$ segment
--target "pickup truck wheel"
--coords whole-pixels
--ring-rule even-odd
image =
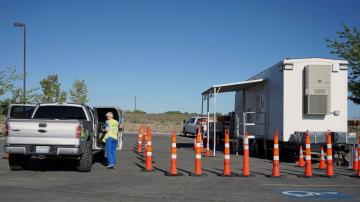
[[[93,159],[92,152],[92,148],[91,141],[90,140],[86,142],[85,149],[84,153],[80,156],[80,159],[78,163],[78,167],[77,168],[79,172],[89,172],[91,171],[92,163],[92,157]]]
[[[9,159],[8,163],[9,161],[10,170],[13,171],[19,171],[23,170],[25,162],[25,155],[19,154],[9,154]]]

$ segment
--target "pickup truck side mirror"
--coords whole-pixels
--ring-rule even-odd
[[[184,125],[186,122],[186,120],[183,120]]]

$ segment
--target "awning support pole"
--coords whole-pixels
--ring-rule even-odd
[[[207,95],[207,148],[209,148],[209,143],[210,145],[209,141],[210,143],[209,139],[210,141],[209,136],[209,132],[210,134],[209,130],[210,132],[209,127],[209,122],[210,118],[209,107],[209,95]]]
[[[203,121],[202,117],[203,119],[203,113],[204,99],[204,95],[202,95],[202,100],[201,104],[202,102],[201,107],[201,117],[200,121],[201,125],[200,129],[201,137],[201,143],[203,140],[203,131],[202,124],[203,126],[202,119]]]
[[[239,143],[240,133],[239,131],[240,129],[239,124],[240,126],[240,121],[239,114],[237,113],[235,113],[236,125],[236,142],[235,151],[235,155],[238,156],[239,154]]]
[[[202,102],[201,107],[201,119],[203,115],[203,110],[204,100],[204,96],[202,94],[202,100],[201,104]]]
[[[216,106],[216,96],[217,92],[215,87],[214,90],[214,132],[213,147],[213,154],[214,158],[216,155],[216,144],[217,140],[216,133],[216,126],[217,122],[216,111],[217,111]]]

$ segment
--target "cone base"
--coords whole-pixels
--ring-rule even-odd
[[[286,178],[286,176],[282,175],[278,176],[268,175],[266,175],[266,177],[271,178]]]
[[[189,176],[196,177],[200,177],[209,176],[207,174],[203,173],[202,174],[190,173]]]
[[[241,174],[237,177],[239,177],[248,178],[255,177],[257,176],[253,174],[247,175],[246,176]]]
[[[202,157],[208,158],[212,157],[216,157],[211,155],[209,156],[203,155]]]
[[[306,167],[304,166],[306,165],[302,166],[296,165],[295,167],[302,168]]]
[[[166,175],[164,176],[168,176],[173,177],[183,176],[183,173],[172,174],[168,172],[164,174]]]
[[[151,170],[141,169],[141,172],[156,172],[156,170],[154,169]]]
[[[328,178],[339,178],[339,176],[338,175],[328,176],[325,174],[321,174],[323,175],[318,175],[319,177]]]
[[[220,174],[219,174],[216,176],[223,177],[239,177],[239,174],[235,173],[231,173],[230,175],[225,175],[222,173]]]

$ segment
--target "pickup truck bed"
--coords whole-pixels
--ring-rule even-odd
[[[80,155],[81,151],[80,144],[81,146],[80,137],[76,137],[76,130],[78,127],[83,128],[82,123],[76,120],[55,120],[17,119],[10,121],[10,132],[8,137],[6,143],[7,152],[11,153],[31,155],[37,154],[58,155]],[[40,146],[49,146],[49,151],[46,151],[45,147],[37,147]]]
[[[92,151],[94,131],[94,120],[91,112],[91,108],[85,105],[60,103],[37,104],[30,119],[8,119],[6,123],[6,134],[5,151],[9,153],[9,165],[12,170],[20,170],[24,167],[24,162],[32,156],[48,157],[69,156],[78,160],[78,171],[90,172],[92,164]]]

